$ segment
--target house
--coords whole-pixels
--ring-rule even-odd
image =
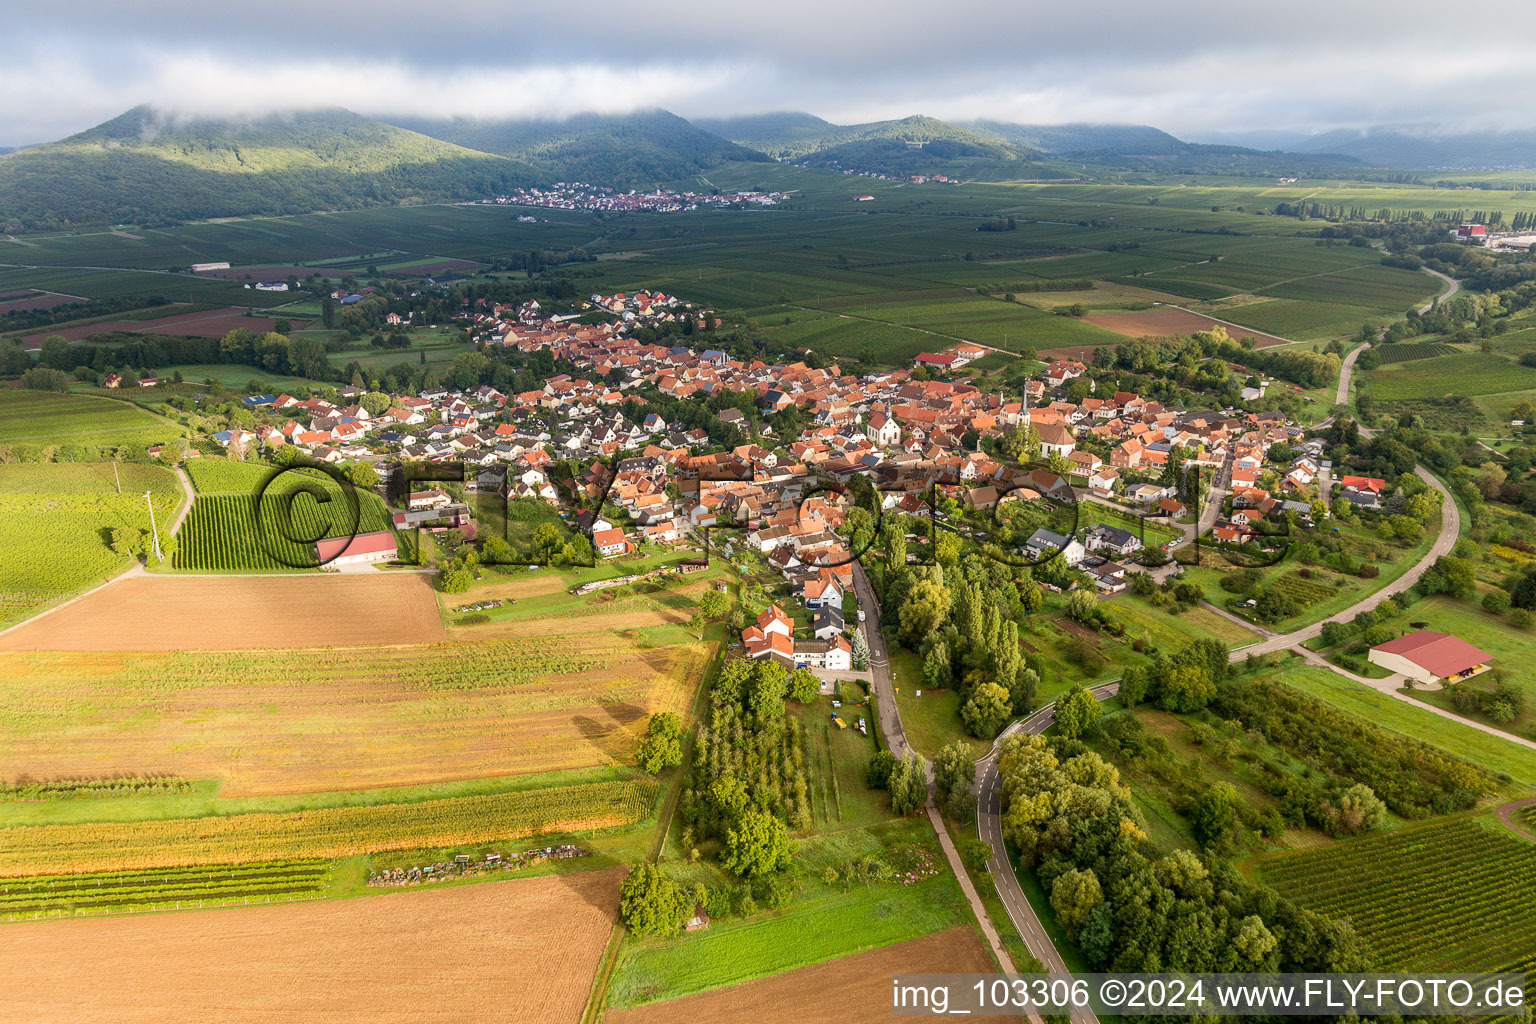
[[[1090,552],[1109,551],[1121,557],[1129,556],[1142,548],[1142,543],[1135,535],[1126,530],[1103,524],[1095,524],[1089,528],[1085,536],[1085,549]]]
[[[1484,671],[1491,656],[1486,652],[1452,635],[1428,630],[1419,630],[1371,648],[1367,656],[1370,663],[1424,683],[1452,683]]]
[[[1119,479],[1118,473],[1114,470],[1109,468],[1100,468],[1090,475],[1088,482],[1090,491],[1097,496],[1106,497],[1113,495],[1115,486]]]
[[[603,557],[612,557],[627,552],[630,548],[630,543],[625,537],[623,530],[618,528],[613,528],[605,530],[594,532],[592,536],[592,543],[595,550]]]
[[[1340,485],[1344,491],[1366,494],[1373,494],[1379,497],[1386,489],[1385,479],[1361,476],[1346,475],[1340,479]]]
[[[1124,495],[1130,500],[1138,504],[1147,505],[1174,496],[1175,492],[1173,488],[1157,484],[1143,483],[1127,489]]]
[[[742,631],[742,640],[748,658],[759,658],[773,654],[787,661],[793,652],[792,634],[793,628],[792,620],[775,604],[771,604],[758,617],[755,624]]]
[[[1050,559],[1060,552],[1068,566],[1075,566],[1085,557],[1086,549],[1075,538],[1058,534],[1044,528],[1039,528],[1025,541],[1025,552],[1029,557],[1038,561]]]
[[[413,510],[432,508],[440,508],[453,503],[452,497],[438,487],[426,491],[409,493],[407,508]]]
[[[1075,450],[1075,441],[1070,431],[1058,424],[1050,423],[1041,423],[1036,429],[1040,439],[1042,453],[1046,455],[1058,455],[1069,458]]]
[[[338,569],[347,566],[398,560],[397,540],[393,531],[386,530],[329,539],[323,539],[314,544],[317,563],[324,566]]]
[[[1089,557],[1084,559],[1079,568],[1093,578],[1096,590],[1101,594],[1109,596],[1122,592],[1129,586],[1124,567],[1110,560],[1098,557]]]
[[[1085,365],[1076,361],[1064,360],[1052,362],[1047,369],[1045,376],[1047,383],[1054,387],[1060,387],[1070,380],[1083,375],[1087,369]]]
[[[843,614],[840,606],[828,604],[821,607],[814,616],[812,631],[814,637],[819,640],[826,640],[841,635],[846,628]]]
[[[840,635],[831,639],[803,641],[792,644],[792,657],[796,666],[802,665],[812,668],[819,668],[831,671],[847,671],[852,668],[851,646],[847,638]]]
[[[841,608],[843,599],[843,591],[835,579],[813,579],[805,582],[803,602],[811,610],[834,606]]]

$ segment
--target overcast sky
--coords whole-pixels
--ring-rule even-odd
[[[0,60],[0,146],[52,140],[95,124],[141,102],[191,113],[220,114],[337,105],[372,115],[550,116],[662,106],[688,117],[803,109],[841,124],[921,113],[954,120],[984,117],[1030,123],[1145,122],[1194,140],[1250,130],[1307,132],[1384,123],[1427,123],[1479,129],[1535,127],[1536,5],[1529,0],[1471,0],[1453,5],[1425,0],[1090,0],[1078,3],[1030,0],[781,0],[753,5],[694,0],[522,4],[476,0],[211,3],[206,0],[63,0],[11,6],[4,16],[5,53]]]

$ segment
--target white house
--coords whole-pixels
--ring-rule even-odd
[[[1065,536],[1043,528],[1036,530],[1025,543],[1025,552],[1031,559],[1046,560],[1060,552],[1068,566],[1075,566],[1086,556],[1086,550],[1082,544],[1073,537]]]

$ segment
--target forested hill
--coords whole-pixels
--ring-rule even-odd
[[[47,230],[78,224],[127,223],[150,225],[222,216],[285,214],[406,202],[479,198],[545,178],[526,163],[475,151],[342,110],[307,111],[252,119],[179,119],[142,105],[87,131],[61,141],[0,156],[0,225],[7,231]]]
[[[442,120],[395,118],[392,123],[422,134],[477,150],[527,161],[552,178],[623,187],[642,187],[690,176],[730,161],[766,161],[768,156],[703,130],[686,120],[662,109],[619,115],[582,114],[559,120],[488,120],[461,118]]]

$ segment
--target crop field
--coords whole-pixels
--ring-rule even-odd
[[[40,449],[50,446],[76,445],[85,448],[147,445],[186,435],[186,429],[125,401],[51,392],[12,390],[0,390],[0,446]],[[143,458],[143,451],[133,451],[133,457]]]
[[[155,870],[0,878],[0,920],[12,921],[51,916],[76,916],[123,911],[178,909],[185,903],[188,907],[312,898],[324,891],[330,864],[321,860],[301,860],[210,867],[160,868]]]
[[[1529,983],[1536,974],[1536,845],[1464,817],[1335,845],[1322,849],[1258,860],[1257,876],[1300,904],[1328,916],[1349,920],[1371,949],[1381,970],[1524,971]]]
[[[1476,396],[1536,388],[1536,368],[1525,367],[1499,353],[1459,352],[1455,354],[1385,365],[1365,375],[1371,395],[1379,401],[1439,398],[1449,394]]]
[[[54,309],[60,306],[86,301],[82,297],[50,292],[39,292],[29,289],[14,298],[0,300],[0,317],[13,312]]]
[[[765,1018],[765,1008],[772,1008],[772,1015],[811,1024],[880,1024],[890,1018],[890,979],[893,974],[915,969],[918,964],[923,971],[954,973],[994,972],[996,966],[972,927],[962,926],[892,945],[706,993],[605,1013],[604,1024],[670,1024],[675,1021],[704,1020],[726,1024],[755,1024]],[[1018,1018],[973,1015],[976,1020],[1002,1020]]]
[[[157,521],[163,527],[170,522],[184,497],[172,471],[154,465],[128,464],[117,467],[101,463],[0,464],[0,580],[0,625],[8,625],[90,586],[103,582],[128,565],[128,558],[110,550],[108,531],[118,527],[149,530],[148,490]],[[123,493],[117,492],[116,481],[122,479]]]
[[[71,341],[82,341],[94,334],[120,332],[206,338],[218,338],[237,328],[243,328],[257,333],[275,330],[276,319],[269,316],[247,316],[245,307],[228,306],[196,313],[189,313],[146,320],[125,319],[109,320],[70,327],[35,332],[22,338],[26,343],[37,344],[47,337],[57,335]]]
[[[242,577],[148,576],[121,580],[0,637],[0,651],[174,651],[260,649],[279,650],[356,645],[429,643],[443,640],[445,632],[431,585],[423,575],[408,573],[356,575],[320,574]],[[104,568],[99,556],[93,575],[46,577],[51,588],[76,579],[75,587],[100,580],[93,577],[123,563],[121,559]],[[93,553],[83,541],[71,550],[71,558],[84,569],[81,552]],[[50,563],[34,567],[32,578],[53,568]],[[39,467],[0,467],[0,481],[8,470]],[[209,629],[209,615],[217,616],[217,629]],[[0,519],[0,532],[16,521]]]
[[[597,871],[396,893],[364,899],[214,910],[186,914],[27,923],[0,927],[0,954],[13,972],[0,1019],[8,1022],[58,1020],[156,1024],[173,1019],[225,1024],[281,1020],[351,1020],[393,1024],[447,1021],[480,1024],[514,1019],[531,1024],[569,1024],[579,1018],[614,920],[622,871]]]
[[[637,778],[404,803],[330,807],[287,813],[255,813],[180,819],[28,826],[0,829],[0,875],[11,876],[123,871],[297,859],[334,859],[381,851],[433,849],[474,842],[494,842],[540,834],[615,827],[635,823],[651,812],[658,791],[655,780]]]
[[[1458,350],[1447,344],[1430,342],[1422,343],[1402,343],[1381,345],[1374,348],[1382,364],[1399,363],[1455,354]]]
[[[194,571],[283,571],[316,567],[315,540],[391,530],[390,512],[373,492],[354,491],[354,501],[329,477],[313,474],[314,485],[299,481],[294,474],[284,474],[259,496],[250,492],[200,494],[180,535],[175,568]],[[312,485],[324,490],[324,501],[307,489]]]
[[[199,280],[188,276],[125,269],[93,270],[6,267],[0,264],[0,289],[28,288],[94,299],[139,298],[161,297],[176,301],[217,301],[221,304],[237,303],[265,307],[281,300],[270,296],[277,294],[247,291],[232,282]],[[77,245],[89,261],[97,262],[103,254],[101,239],[113,236],[80,236]],[[40,245],[26,250],[29,261],[41,249]],[[93,238],[97,244],[86,244],[85,238]]]
[[[0,734],[7,776],[94,778],[122,773],[222,780],[224,797],[371,788],[629,763],[652,712],[687,712],[713,645],[690,642],[651,647],[612,632],[567,635],[426,645],[287,651],[112,653],[35,652],[0,654]]]

